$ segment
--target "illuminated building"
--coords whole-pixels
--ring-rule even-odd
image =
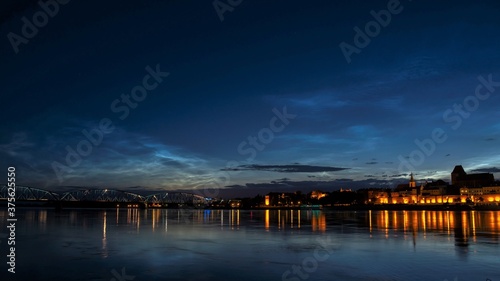
[[[266,207],[289,207],[300,206],[301,202],[303,201],[302,194],[299,192],[290,193],[284,192],[283,193],[277,192],[271,192],[266,195],[265,194],[264,205]]]
[[[234,200],[229,200],[228,203],[231,208],[239,208],[241,205],[241,200],[236,200],[232,199]]]
[[[396,187],[394,191],[390,193],[391,197],[388,201],[393,204],[407,204],[411,203],[413,204],[418,203],[418,198],[424,186],[417,187],[417,184],[412,173],[410,175],[410,179],[408,184],[401,184]]]
[[[389,203],[389,194],[387,191],[377,190],[369,190],[368,193],[368,202],[366,203],[381,204],[385,204]]]
[[[486,186],[488,187],[475,188],[461,187],[460,190],[461,195],[467,198],[470,202],[479,203],[492,203],[496,202],[496,203],[500,202],[500,186]]]
[[[312,199],[320,199],[327,196],[327,193],[321,192],[323,191],[316,190],[314,191],[312,191],[310,197]]]
[[[489,173],[471,174],[465,173],[462,166],[458,165],[454,169],[451,174],[452,186],[442,180],[430,182],[426,182],[418,187],[412,173],[408,184],[400,184],[392,192],[372,191],[369,195],[369,202],[377,204],[439,204],[462,203],[500,203],[500,185],[495,184],[493,175]]]

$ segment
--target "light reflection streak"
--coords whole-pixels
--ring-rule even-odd
[[[324,213],[320,211],[314,210],[316,211],[311,211],[312,216],[311,217],[311,223],[312,231],[318,231],[325,232],[326,230],[326,217]]]
[[[265,210],[265,227],[266,231],[269,231],[269,214],[270,210],[266,209],[268,210]]]
[[[372,210],[369,210],[369,230],[371,235],[372,233],[372,227],[373,229],[372,222]]]
[[[231,229],[234,229],[235,220],[234,213],[234,209],[232,209],[230,213]]]
[[[424,235],[423,235],[425,240],[426,236],[426,213],[425,209],[422,213],[422,222]]]
[[[403,211],[403,223],[404,221],[403,226],[404,234],[406,234],[408,226],[408,213],[407,211]]]
[[[239,230],[240,222],[240,211],[238,208],[237,213],[237,224]]]
[[[224,225],[224,211],[222,210],[220,210],[221,216],[221,229],[223,229]]]
[[[165,233],[169,232],[168,231],[168,216],[165,210],[163,214],[164,219],[165,229]]]
[[[475,215],[476,215],[475,211],[471,211],[470,215],[471,219],[471,223],[472,233],[473,241],[476,242],[476,222]]]
[[[107,213],[108,212],[104,211],[103,216],[102,236],[102,254],[101,254],[103,258],[107,258],[108,257],[107,238]]]
[[[38,222],[41,230],[44,231],[46,230],[47,216],[47,210],[40,210],[38,214]]]
[[[388,238],[389,236],[389,211],[385,210],[387,211],[384,211],[384,221],[385,237]]]
[[[278,228],[280,228],[281,224],[280,226],[281,222],[281,210],[278,210]]]
[[[298,227],[300,230],[301,226],[301,210],[298,210],[298,216],[297,214],[298,218]]]
[[[398,223],[397,216],[397,212],[393,212],[393,229],[398,229]]]
[[[450,226],[450,211],[446,211],[447,225],[447,233],[449,236],[451,231]]]

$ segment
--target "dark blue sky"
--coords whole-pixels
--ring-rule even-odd
[[[72,1],[63,5],[29,38],[11,43],[13,36],[23,37],[23,16],[32,24],[34,15],[45,11],[35,2],[4,1],[0,16],[1,90],[0,162],[2,167],[16,166],[18,183],[56,190],[62,186],[94,186],[120,188],[139,186],[148,189],[190,189],[216,185],[249,194],[264,193],[270,190],[322,189],[393,185],[414,171],[419,179],[448,179],[455,164],[462,164],[467,171],[491,171],[499,178],[500,97],[500,4],[496,1],[380,1],[244,1],[222,14],[222,22],[212,1]],[[387,10],[389,5],[396,5],[398,12],[392,14],[385,27],[377,23],[366,46],[355,43],[355,26],[363,30],[375,19],[371,12]],[[121,97],[141,88],[145,78],[152,89],[131,107]],[[102,119],[109,121],[114,130],[99,137],[95,131]],[[347,60],[339,46],[343,41],[357,50]],[[94,145],[81,131],[94,131]],[[163,73],[155,79],[146,77],[156,70]],[[68,156],[68,147],[80,156]],[[256,137],[257,144],[252,145],[249,137]],[[290,118],[282,117],[285,106]],[[222,5],[230,5],[229,1],[221,0]],[[420,148],[414,140],[424,142]]]

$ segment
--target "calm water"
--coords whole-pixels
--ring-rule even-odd
[[[9,280],[104,280],[108,281],[173,280],[417,280],[485,280],[500,281],[500,212],[397,211],[347,212],[304,211],[172,210],[68,210],[59,211],[36,209],[32,210],[18,210],[16,275],[8,273],[4,261],[0,278],[16,277]],[[2,225],[0,249],[5,262],[7,253],[6,226],[6,212],[0,212],[0,221]]]

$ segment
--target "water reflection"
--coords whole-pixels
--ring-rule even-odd
[[[107,249],[109,228],[118,225],[126,225],[138,234],[141,230],[156,232],[167,232],[172,225],[194,225],[212,224],[219,225],[221,230],[228,231],[239,231],[249,228],[256,229],[260,228],[267,232],[284,231],[293,233],[297,231],[307,231],[319,233],[333,233],[338,232],[347,233],[351,231],[363,234],[363,228],[369,237],[380,236],[386,239],[400,235],[406,239],[412,239],[415,246],[420,241],[435,235],[443,235],[449,237],[456,247],[467,248],[472,243],[484,242],[498,245],[500,234],[500,211],[465,211],[459,212],[449,211],[338,211],[302,210],[258,210],[248,211],[236,209],[228,210],[200,210],[196,209],[188,210],[180,209],[176,210],[156,209],[147,210],[131,209],[101,210],[87,211],[77,210],[63,211],[64,215],[54,216],[52,210],[45,210],[25,210],[23,217],[23,224],[36,226],[40,232],[45,232],[48,224],[53,223],[72,225],[81,229],[94,228],[97,223],[102,230],[102,248],[104,257],[108,256]],[[0,212],[0,218],[6,214]]]
[[[103,217],[102,236],[102,251],[101,255],[103,258],[107,258],[108,257],[107,238],[107,213],[105,210],[103,213]]]
[[[467,280],[482,279],[500,280],[497,258],[500,250],[500,211],[339,211],[301,210],[209,210],[153,209],[145,210],[120,208],[104,210],[64,210],[60,211],[37,209],[19,210],[19,225],[20,256],[31,257],[23,261],[22,268],[34,268],[33,272],[43,272],[54,263],[61,268],[66,268],[65,276],[74,276],[75,271],[81,273],[81,280],[109,280],[114,277],[109,275],[110,269],[126,267],[135,275],[145,274],[151,278],[140,278],[146,280],[161,280],[174,274],[174,280],[213,280],[226,273],[228,267],[241,273],[245,280],[279,280],[285,271],[314,255],[318,241],[331,241],[335,254],[321,263],[309,280],[330,280],[334,276],[332,268],[338,268],[335,274],[352,277],[338,280],[388,280],[387,275],[393,276],[392,280],[442,280],[451,278],[448,272],[453,272]],[[87,276],[80,268],[83,264],[104,264],[106,276]],[[191,273],[196,276],[204,272],[211,272],[213,278],[188,278]],[[0,210],[0,226],[5,229],[7,216],[6,212]],[[56,275],[44,280],[58,280]],[[425,273],[434,278],[424,278]],[[98,263],[105,258],[106,263]],[[268,279],[263,274],[269,274]]]
[[[464,211],[460,212],[446,211],[386,211],[376,212],[368,211],[367,223],[371,232],[375,229],[384,233],[387,239],[391,233],[403,232],[403,234],[407,234],[411,233],[416,239],[417,234],[421,233],[424,240],[431,233],[444,234],[454,237],[456,246],[461,247],[467,247],[471,242],[477,242],[478,238],[486,238],[490,240],[489,242],[498,243],[500,231],[500,212],[496,211],[487,211],[483,212],[475,211]]]
[[[336,226],[342,226],[342,231],[348,231],[344,226],[354,225],[359,228],[367,228],[367,234],[381,234],[387,238],[395,234],[399,234],[416,236],[421,235],[423,239],[434,233],[444,234],[455,238],[455,245],[465,247],[471,242],[477,242],[478,237],[489,238],[497,244],[500,232],[500,211],[464,211],[460,212],[448,211],[378,211],[356,212],[328,212],[317,210],[271,210],[243,211],[238,209],[226,210],[174,210],[156,209],[148,210],[128,209],[124,211],[117,210],[109,211],[102,211],[101,218],[103,225],[103,240],[106,236],[106,226],[108,215],[114,216],[115,224],[127,224],[138,231],[145,227],[151,228],[153,232],[160,230],[168,231],[169,219],[178,224],[190,224],[194,225],[207,224],[219,224],[222,230],[241,230],[240,226],[249,227],[255,227],[262,226],[266,231],[277,230],[299,230],[323,233],[329,231],[336,231]],[[47,221],[47,211],[43,210],[26,212],[24,221],[33,223],[37,222],[43,230]],[[79,211],[70,211],[69,216],[69,223],[81,223],[84,227],[88,225],[91,218],[87,215],[83,216]]]

